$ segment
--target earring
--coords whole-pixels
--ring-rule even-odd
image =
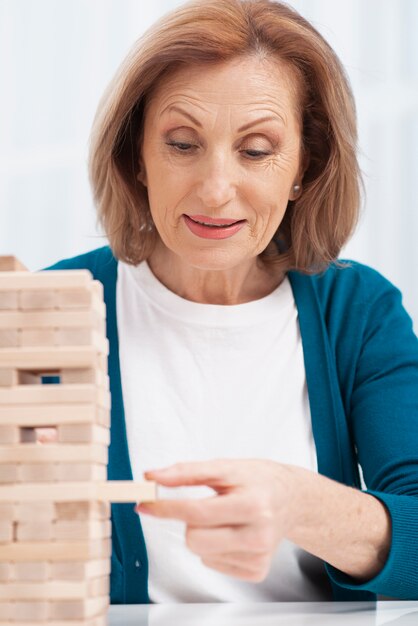
[[[297,193],[300,189],[300,185],[295,184],[293,187],[294,194],[295,193]]]

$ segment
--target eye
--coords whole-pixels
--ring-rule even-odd
[[[253,160],[261,159],[262,158],[270,155],[272,153],[254,150],[243,150],[242,152],[248,155]]]
[[[172,142],[168,142],[165,144],[172,147],[176,150],[180,152],[189,152],[190,148],[194,148],[198,147],[191,144],[182,142],[178,142],[170,141]]]

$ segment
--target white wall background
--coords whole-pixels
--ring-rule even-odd
[[[14,253],[33,271],[57,260],[103,245],[105,241],[96,228],[94,209],[87,180],[86,163],[89,132],[98,101],[105,87],[135,39],[161,14],[181,4],[179,0],[47,0],[0,0],[0,254]],[[289,2],[319,29],[335,49],[348,71],[357,101],[360,136],[361,162],[366,184],[366,199],[360,226],[341,256],[355,259],[375,267],[402,290],[406,307],[418,328],[418,191],[418,0],[294,0]]]

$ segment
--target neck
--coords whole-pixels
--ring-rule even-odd
[[[234,305],[241,304],[262,298],[269,294],[282,282],[284,275],[282,271],[278,272],[276,268],[267,268],[263,262],[257,257],[249,259],[238,266],[226,269],[204,269],[192,266],[159,242],[147,261],[152,272],[164,286],[181,297],[191,301],[206,304]]]

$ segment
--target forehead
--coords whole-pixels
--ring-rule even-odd
[[[210,110],[213,106],[226,106],[238,109],[266,107],[280,114],[298,111],[298,87],[295,73],[282,61],[250,57],[213,65],[193,65],[179,68],[159,82],[147,102],[147,111],[151,110],[158,118],[174,102],[183,101],[204,109]]]

